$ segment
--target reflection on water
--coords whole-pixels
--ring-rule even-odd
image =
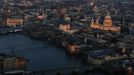
[[[59,48],[55,47],[51,45],[49,45],[46,43],[45,42],[45,47],[43,46],[44,42],[39,41],[30,39],[30,38],[23,35],[16,34],[14,35],[10,35],[0,36],[0,52],[9,53],[10,53],[12,48],[13,49],[15,50],[15,53],[20,54],[27,58],[29,61],[28,66],[28,70],[42,70],[51,69],[67,67],[72,66],[78,66],[82,65],[79,59],[70,57],[66,53],[65,51]]]
[[[72,58],[71,58],[66,54],[64,50],[62,50],[59,48],[45,44],[47,45],[44,48],[43,45],[44,43],[40,41],[34,40],[31,39],[25,36],[16,34],[16,35],[1,36],[0,39],[0,52],[9,52],[7,53],[11,52],[11,49],[14,49],[17,54],[21,54],[28,59],[29,59],[28,69],[33,70],[50,69],[56,68],[60,68],[68,66],[73,66],[71,65],[75,66],[73,65],[79,66],[80,64],[79,60]]]

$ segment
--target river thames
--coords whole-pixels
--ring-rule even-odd
[[[28,65],[27,70],[34,71],[44,70],[51,69],[61,68],[75,66],[86,66],[82,64],[80,59],[78,58],[69,56],[66,52],[62,49],[46,43],[46,42],[41,41],[37,40],[34,40],[26,36],[19,34],[13,34],[15,35],[10,34],[8,35],[6,35],[0,36],[0,52],[3,53],[11,53],[12,51],[12,49],[14,49],[14,53],[19,55],[23,55],[27,60],[28,58]],[[89,73],[91,74],[86,74],[89,75],[103,75],[105,74]]]

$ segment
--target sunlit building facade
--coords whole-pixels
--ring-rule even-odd
[[[103,24],[100,24],[99,22],[99,18],[96,19],[96,21],[92,20],[90,26],[90,28],[95,29],[106,31],[116,32],[120,32],[121,31],[121,27],[113,25],[113,22],[110,15],[108,14],[105,18]]]

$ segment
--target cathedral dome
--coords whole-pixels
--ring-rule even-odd
[[[112,26],[112,20],[110,15],[109,14],[105,17],[104,22],[104,26]]]

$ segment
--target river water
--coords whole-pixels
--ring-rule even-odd
[[[63,49],[53,46],[41,41],[35,40],[32,39],[26,36],[19,34],[13,34],[15,35],[8,34],[10,35],[6,35],[0,36],[0,52],[5,53],[10,53],[12,52],[11,49],[14,49],[16,54],[22,55],[27,59],[29,60],[27,69],[33,71],[45,70],[50,69],[62,68],[66,67],[77,66],[83,66],[80,60],[80,59],[74,57],[70,57]],[[90,75],[103,75],[101,74],[87,74]]]

